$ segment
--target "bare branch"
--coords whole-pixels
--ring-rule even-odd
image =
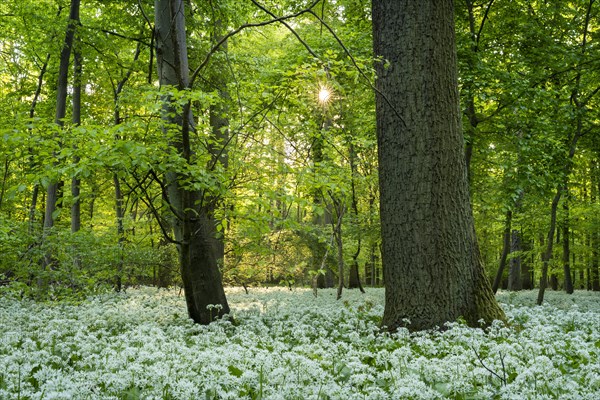
[[[310,47],[299,35],[287,22],[283,21],[280,22],[297,38],[297,39],[307,50],[314,58],[319,59],[318,55],[313,51]],[[266,13],[270,15],[270,16],[274,18],[278,18],[277,16],[260,4],[255,0],[251,0],[253,4],[254,4]]]
[[[362,69],[357,63],[355,59],[339,37],[331,27],[320,17],[313,11],[309,10],[308,12],[316,18],[331,34],[350,59],[352,63],[359,73],[365,80],[368,84],[370,88],[374,90],[377,94],[381,96],[393,111],[403,124],[405,126],[407,125],[399,112],[393,105],[386,95],[374,86],[370,79]]]
[[[266,26],[275,23],[284,21],[295,18],[306,13],[312,13],[312,9],[322,0],[315,0],[309,7],[296,13],[276,18],[266,21],[255,23],[248,23],[241,26],[223,36],[211,49],[207,54],[205,58],[199,66],[194,71],[191,77],[189,87],[192,87],[199,73],[208,63],[215,52],[231,37],[236,35],[247,28]]]

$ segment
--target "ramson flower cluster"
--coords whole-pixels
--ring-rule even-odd
[[[383,307],[383,289],[368,289],[367,295],[347,290],[340,301],[336,301],[334,291],[321,290],[315,299],[311,290],[251,289],[247,296],[242,289],[229,289],[227,293],[233,317],[205,326],[194,325],[187,317],[184,300],[177,291],[142,288],[119,294],[109,294],[91,298],[81,304],[46,303],[0,298],[0,399],[368,399],[441,399],[445,398],[480,399],[600,399],[600,294],[578,291],[574,296],[549,291],[544,306],[534,306],[536,292],[502,293],[498,296],[511,322],[507,325],[498,322],[487,328],[470,328],[460,323],[450,323],[441,330],[411,334],[406,329],[390,335],[379,328]]]

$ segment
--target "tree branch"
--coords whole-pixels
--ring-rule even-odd
[[[199,73],[208,63],[215,52],[231,37],[248,28],[266,26],[275,23],[284,21],[295,18],[306,13],[312,13],[312,9],[322,0],[315,0],[309,7],[296,13],[276,18],[266,21],[254,23],[248,23],[241,26],[223,36],[211,49],[207,54],[205,58],[199,66],[194,71],[190,79],[189,87],[193,87],[194,82]]]
[[[331,34],[350,59],[352,63],[359,73],[365,80],[368,84],[370,88],[383,98],[388,105],[394,112],[406,128],[406,124],[403,118],[397,109],[393,105],[386,95],[378,89],[374,85],[369,78],[358,64],[348,49],[330,26],[320,17],[313,11],[309,9],[308,13],[314,16]]]
[[[287,22],[283,21],[280,22],[297,38],[297,39],[307,50],[314,58],[319,59],[318,55],[313,51],[310,47],[299,35]],[[266,13],[270,15],[272,17],[276,19],[278,18],[277,16],[260,4],[255,0],[251,0],[253,4],[254,4]]]

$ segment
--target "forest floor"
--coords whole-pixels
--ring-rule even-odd
[[[140,288],[123,293],[94,296],[78,304],[64,302],[44,303],[17,300],[5,295],[0,298],[0,399],[426,399],[443,398],[466,399],[600,399],[600,293],[580,292],[570,296],[562,293],[547,292],[544,306],[534,306],[537,292],[500,293],[498,297],[511,323],[507,326],[499,323],[485,329],[469,328],[459,323],[448,324],[447,330],[412,334],[405,330],[392,335],[379,331],[378,324],[383,311],[383,289],[368,289],[364,295],[356,291],[345,291],[341,300],[336,302],[334,290],[320,290],[317,298],[307,289],[251,288],[248,295],[242,289],[230,288],[227,292],[235,323],[225,320],[206,326],[195,325],[186,316],[185,303],[178,290]]]

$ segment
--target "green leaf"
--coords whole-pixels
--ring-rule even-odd
[[[231,375],[232,375],[239,378],[243,373],[243,371],[235,366],[233,365],[229,365],[228,368],[229,371]]]

